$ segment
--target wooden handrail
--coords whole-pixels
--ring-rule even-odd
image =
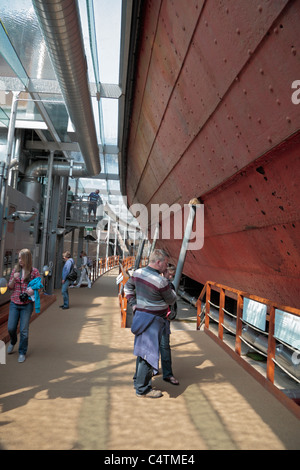
[[[136,258],[133,255],[132,257],[128,257],[122,260],[120,264],[120,274],[122,273],[123,277],[121,282],[119,284],[119,294],[118,292],[121,314],[121,327],[124,328],[126,327],[127,305],[127,300],[124,294],[124,287],[130,276],[128,271],[134,267]],[[146,266],[148,262],[148,258],[142,258],[140,262],[140,267]]]
[[[93,262],[93,265],[91,269],[91,281],[93,282],[96,280],[103,274],[114,267],[119,265],[119,256],[111,256],[107,258],[102,258],[98,260],[98,263],[95,259]]]
[[[202,300],[205,294],[206,289],[208,284],[212,287],[217,288],[213,290],[219,291],[219,289],[224,289],[232,294],[236,294],[236,299],[238,295],[249,298],[249,299],[258,301],[269,306],[273,306],[277,309],[283,310],[289,313],[296,314],[294,315],[300,316],[300,309],[288,306],[283,305],[261,297],[233,288],[211,281],[207,281],[199,296],[198,300]]]

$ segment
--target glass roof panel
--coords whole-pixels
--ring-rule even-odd
[[[87,0],[79,0],[78,3],[81,21],[81,26],[83,39],[84,43],[85,51],[88,67],[88,76],[90,82],[95,83],[95,76],[92,57],[90,42],[91,41],[91,37],[89,29],[87,9]]]
[[[103,121],[104,125],[105,143],[107,145],[117,145],[118,141],[118,100],[112,99],[102,98]]]
[[[100,78],[101,82],[119,84],[120,44],[121,22],[121,10],[122,0],[98,0],[94,1],[95,23],[98,47]]]
[[[106,154],[106,169],[107,173],[114,174],[118,175],[118,155],[112,154]]]
[[[0,34],[1,54],[3,58],[4,58],[11,68],[15,73],[22,81],[25,86],[28,82],[28,77],[10,41],[6,31],[2,23],[0,23]]]
[[[15,72],[14,72],[1,54],[0,52],[0,76],[3,77],[15,77],[17,76]]]
[[[31,0],[1,0],[0,17],[6,35],[21,67],[16,72],[10,59],[5,60],[1,54],[2,41],[0,45],[0,77],[7,77],[18,82],[14,77],[20,76],[20,70],[24,69],[26,75],[32,80],[30,84],[31,88],[30,92],[21,93],[17,111],[17,121],[28,122],[32,121],[32,127],[40,128],[36,123],[49,120],[58,135],[54,137],[51,129],[43,131],[44,137],[51,141],[57,137],[63,142],[70,142],[73,133],[68,133],[68,127],[69,117],[61,95],[57,81],[38,22]],[[118,125],[119,103],[116,94],[110,92],[109,84],[119,86],[122,0],[78,0],[82,32],[88,69],[88,74],[98,142],[106,152],[105,146],[111,145],[118,146]],[[93,190],[98,188],[105,202],[124,207],[124,203],[118,194],[120,190],[120,183],[118,179],[79,178],[78,184],[82,193],[88,194]],[[0,90],[0,125],[7,126],[11,111],[12,94]],[[119,172],[118,154],[100,154],[102,172],[118,176]],[[82,157],[80,152],[68,152],[68,156],[77,161],[83,161]],[[99,94],[100,88],[100,81],[107,86],[101,88],[101,99]],[[22,75],[22,80],[25,85],[22,89],[28,90],[27,86]],[[40,99],[42,104],[36,103],[33,99]],[[115,98],[105,98],[103,96],[115,96]],[[15,91],[13,84],[10,89]]]
[[[45,109],[58,134],[61,141],[64,142],[70,142],[70,138],[67,133],[68,127],[69,116],[63,101],[60,105],[57,101],[53,101],[53,96],[42,95],[43,103]],[[46,99],[49,98],[49,100]]]
[[[99,103],[96,98],[92,97],[92,104],[95,122],[96,132],[97,136],[97,140],[98,144],[101,144],[100,126],[99,111]]]
[[[116,191],[120,191],[120,184],[119,180],[108,180],[107,182],[108,190]]]
[[[4,126],[8,127],[9,123],[9,117],[4,110],[0,107],[0,120],[1,122]],[[1,96],[0,99],[1,101]]]
[[[9,38],[27,74],[31,78],[40,78],[55,79],[55,76],[37,20],[31,0],[1,0],[1,20]]]

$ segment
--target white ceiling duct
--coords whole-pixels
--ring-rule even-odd
[[[88,82],[86,57],[85,56],[77,2],[73,0],[33,0],[33,4],[60,87],[71,120],[75,128],[77,140],[86,166],[87,176],[94,176],[99,174],[101,170],[99,150]]]

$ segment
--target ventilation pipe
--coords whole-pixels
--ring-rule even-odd
[[[41,185],[38,181],[37,178],[41,176],[46,176],[48,171],[48,162],[44,161],[36,161],[26,169],[24,178],[20,184],[20,191],[28,197],[36,202],[40,202],[41,190]],[[79,163],[77,164],[72,164],[65,162],[54,162],[52,169],[52,175],[67,176],[75,177],[77,178],[86,176],[86,169],[84,165]]]
[[[33,4],[59,84],[73,125],[75,128],[76,136],[86,167],[87,176],[94,176],[99,174],[101,170],[99,151],[87,75],[87,66],[82,37],[77,0],[33,0]]]

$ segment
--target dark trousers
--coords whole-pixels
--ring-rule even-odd
[[[149,392],[152,388],[152,381],[153,369],[151,365],[145,360],[139,356],[138,356],[136,360],[136,371],[134,377],[134,386],[137,394],[144,394]]]
[[[163,333],[160,344],[161,364],[162,367],[163,377],[165,379],[173,376],[172,367],[171,352],[170,345],[169,340],[170,342],[170,335],[167,333]]]

